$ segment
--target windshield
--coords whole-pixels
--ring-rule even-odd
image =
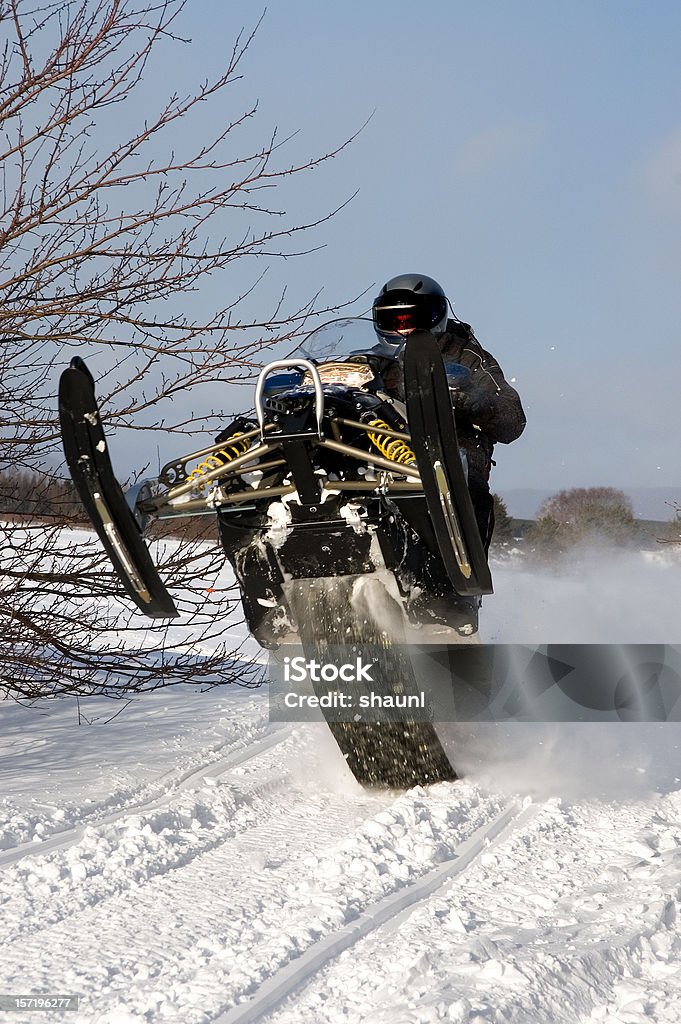
[[[336,319],[312,331],[299,346],[291,353],[291,357],[300,356],[318,363],[333,361],[342,361],[357,355],[372,355],[384,358],[396,359],[403,344],[392,345],[379,339],[374,330],[373,321],[369,318]]]

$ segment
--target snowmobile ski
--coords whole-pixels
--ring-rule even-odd
[[[141,611],[153,618],[172,618],[179,614],[152,561],[136,520],[127,502],[113,470],[95,396],[94,379],[81,357],[73,357],[69,367],[61,375],[59,387],[59,410],[62,440],[67,463],[78,494],[125,590]]]
[[[404,365],[406,402],[411,439],[430,517],[447,574],[458,593],[465,596],[480,596],[493,593],[492,581],[468,488],[465,472],[459,454],[459,445],[447,379],[440,351],[434,338],[429,332],[414,332],[407,338]]]

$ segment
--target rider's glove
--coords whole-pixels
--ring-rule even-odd
[[[480,414],[484,416],[488,402],[487,396],[474,381],[474,376],[469,368],[461,364],[445,360],[445,367],[450,393],[452,405],[458,421],[468,424],[477,424]]]
[[[470,422],[475,422],[476,417],[484,410],[484,404],[483,397],[476,389],[458,388],[450,389],[451,401],[457,417]]]

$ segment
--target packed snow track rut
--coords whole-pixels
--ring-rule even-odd
[[[173,787],[162,797],[118,811],[98,823],[52,836],[46,842],[11,851],[12,861],[5,865],[2,880],[2,894],[11,893],[15,924],[7,923],[3,932],[6,941],[40,931],[46,922],[57,923],[83,907],[91,906],[132,886],[137,887],[153,878],[190,863],[229,838],[251,828],[256,817],[291,779],[287,770],[267,771],[268,756],[278,745],[293,741],[289,730],[280,728],[249,746],[213,760],[174,781]],[[50,898],[38,921],[32,913],[36,881],[43,879],[41,892]]]
[[[215,751],[211,758],[192,768],[164,773],[158,784],[159,795],[128,799],[123,798],[122,804],[116,811],[100,816],[95,812],[87,825],[69,829],[58,830],[38,843],[34,840],[20,844],[7,851],[0,853],[0,870],[27,857],[43,856],[53,851],[75,845],[83,839],[87,828],[97,828],[107,825],[113,825],[132,814],[147,815],[171,804],[178,794],[190,790],[203,780],[208,784],[215,782],[226,772],[239,766],[284,741],[287,731],[283,728],[267,730],[262,729],[262,738],[249,743],[224,744],[227,752]]]
[[[444,1020],[467,1024],[601,1024],[675,1024],[681,1002],[679,911],[681,904],[681,800],[678,791],[651,804],[583,802],[566,808],[555,799],[535,807],[466,866],[465,870],[400,919],[391,918],[332,961],[285,1005],[265,1018],[269,1024],[290,1024],[300,1021],[388,1024],[424,1024]]]
[[[473,860],[525,820],[534,815],[536,809],[531,805],[523,810],[516,804],[512,804],[495,817],[485,823],[463,842],[449,858],[413,883],[388,895],[377,903],[368,907],[351,923],[318,943],[263,984],[255,996],[245,1005],[239,1005],[217,1018],[215,1024],[252,1024],[260,1019],[306,982],[319,968],[324,967],[354,944],[374,930],[386,925],[394,924],[401,915],[409,911],[419,902],[427,899],[446,882],[466,869]]]

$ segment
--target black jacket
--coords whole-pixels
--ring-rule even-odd
[[[491,354],[484,350],[474,335],[469,324],[448,319],[446,332],[440,337],[440,347],[445,358],[470,368],[472,375],[472,389],[482,400],[483,408],[477,418],[477,425],[492,442],[510,443],[522,434],[526,420],[518,393],[505,379],[501,368]]]
[[[457,429],[461,447],[466,450],[470,469],[473,473],[480,474],[486,481],[490,471],[494,443],[510,443],[521,435],[527,422],[518,393],[505,379],[502,369],[490,353],[484,350],[474,335],[470,325],[460,321],[449,319],[445,333],[438,339],[445,360],[463,365],[471,371],[470,391],[475,400],[477,408],[475,415],[470,418],[458,411],[456,418]],[[385,380],[387,389],[395,382]]]

